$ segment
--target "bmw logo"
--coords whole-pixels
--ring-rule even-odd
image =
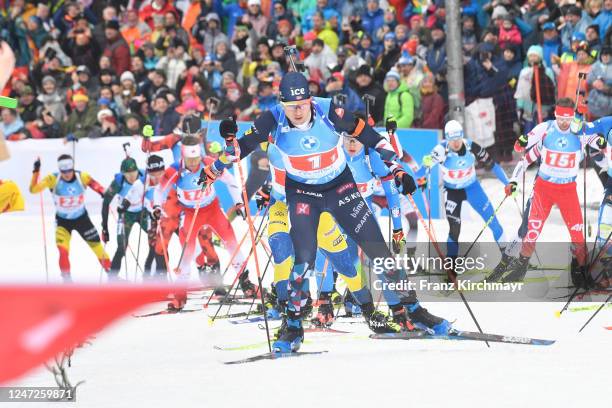
[[[457,165],[460,167],[464,167],[466,163],[465,160],[461,160],[461,159],[457,161]]]
[[[568,144],[568,140],[564,137],[557,139],[557,143],[558,147],[563,148],[567,146]]]
[[[312,136],[305,136],[300,140],[300,144],[303,149],[309,151],[315,150],[320,146],[320,142],[319,141],[316,137]]]

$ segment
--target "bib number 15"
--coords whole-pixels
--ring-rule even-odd
[[[552,167],[563,168],[572,168],[575,166],[576,158],[576,153],[572,152],[573,153],[551,152],[547,152],[545,160],[546,164]]]

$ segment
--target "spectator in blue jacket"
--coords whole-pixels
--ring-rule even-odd
[[[384,12],[379,6],[379,0],[367,0],[367,9],[365,13],[361,16],[363,30],[372,38],[376,38],[375,33],[382,27],[384,23]]]
[[[439,74],[444,75],[446,64],[445,34],[441,25],[436,25],[431,29],[432,43],[427,52],[426,61],[431,72],[436,76]]]
[[[553,22],[547,22],[542,25],[543,39],[543,48],[544,62],[545,66],[551,68],[552,66],[551,56],[556,55],[554,56],[561,57],[561,43],[559,35]]]
[[[597,17],[593,20],[592,24],[596,24],[599,26],[599,30],[600,38],[604,38],[609,28],[612,23],[612,0],[605,0],[603,9]]]

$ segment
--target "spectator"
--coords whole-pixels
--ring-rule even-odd
[[[97,62],[102,54],[102,50],[95,38],[91,38],[91,33],[83,32],[78,31],[73,38],[68,41],[65,47],[67,55],[69,55],[75,65],[80,66],[91,67],[95,76],[98,72]]]
[[[316,0],[316,8],[311,7],[312,1],[303,2],[308,9],[298,13],[299,16],[302,16],[301,23],[302,21],[302,32],[308,32],[313,30],[313,18],[315,13],[321,13],[325,21],[330,22],[332,27],[338,27],[338,24],[341,17],[337,10],[332,6],[328,0]],[[292,7],[289,7],[293,10],[296,10]]]
[[[121,30],[121,34],[128,44],[130,44],[134,49],[138,49],[145,37],[151,33],[151,28],[144,21],[139,19],[138,12],[137,10],[132,8],[126,11],[126,21]]]
[[[165,72],[167,80],[167,84],[170,89],[176,89],[176,84],[181,73],[186,71],[187,67],[187,62],[189,58],[188,54],[185,51],[186,45],[178,38],[172,39],[169,47],[168,47],[166,55],[161,58],[158,62],[156,69],[162,70]]]
[[[499,162],[508,162],[512,161],[512,154],[515,140],[520,131],[517,114],[516,101],[514,98],[514,91],[519,74],[522,67],[518,54],[514,46],[506,46],[503,50],[503,59],[498,62],[500,70],[506,73],[506,79],[504,84],[493,96],[493,103],[495,107],[495,120],[496,126],[495,135],[495,144],[491,149],[495,159]]]
[[[585,34],[581,32],[577,32],[572,35],[571,40],[571,48],[567,51],[562,54],[559,60],[553,58],[553,64],[557,65],[569,62],[575,61],[578,48],[583,47],[589,46],[588,45]]]
[[[612,115],[612,49],[609,45],[602,48],[599,59],[592,67],[587,77],[587,82],[589,90],[588,97],[588,109],[591,116],[589,120],[594,120],[601,117]]]
[[[282,24],[287,24],[292,28],[295,24],[295,19],[292,11],[287,9],[286,4],[284,0],[274,0],[273,3],[272,19],[269,24],[266,33],[266,37],[275,39],[279,34],[279,24],[283,21],[285,22]]]
[[[541,111],[543,121],[551,116],[555,101],[555,76],[551,68],[544,67],[543,62],[543,51],[541,46],[537,45],[532,45],[527,52],[527,66],[521,70],[514,97],[517,102],[518,117],[523,129],[523,133],[528,133],[535,125],[539,123],[538,116],[538,108],[535,96],[535,79],[534,70],[536,66],[538,70],[541,105],[540,111]]]
[[[357,69],[355,78],[356,86],[355,90],[358,96],[363,99],[364,95],[368,94],[374,97],[374,103],[370,108],[370,113],[375,123],[383,123],[384,117],[384,111],[386,95],[385,91],[378,81],[374,80],[372,68],[364,64]]]
[[[110,58],[112,66],[119,75],[130,69],[130,50],[128,45],[119,32],[119,24],[115,19],[106,23],[105,29],[106,45],[103,52],[104,55]]]
[[[180,25],[177,19],[176,11],[172,10],[174,11],[169,11],[164,14],[164,27],[165,31],[168,36],[170,41],[177,39],[181,41],[181,43],[185,45],[185,50],[187,50],[190,40],[189,34]]]
[[[215,50],[215,55],[214,59],[220,64],[220,68],[223,73],[227,71],[232,72],[235,77],[238,73],[238,65],[233,51],[229,49],[228,43],[224,42],[221,42],[216,45]]]
[[[431,28],[432,43],[428,49],[426,59],[427,65],[438,81],[440,80],[441,76],[445,75],[446,67],[446,57],[445,38],[445,34],[441,26],[437,25]]]
[[[502,20],[499,29],[499,38],[498,43],[501,48],[503,48],[507,45],[519,46],[522,42],[522,37],[520,32],[518,28],[510,15],[506,15]]]
[[[205,24],[199,24],[195,25],[192,33],[196,40],[204,46],[206,53],[212,53],[219,42],[229,42],[228,37],[220,29],[220,20],[218,14],[214,13],[209,13],[205,19]]]
[[[568,8],[564,17],[565,23],[561,31],[561,40],[564,51],[569,51],[571,48],[572,36],[576,33],[580,33],[584,35],[586,28],[590,23],[587,15],[577,6],[573,5]]]
[[[419,118],[414,121],[414,128],[435,129],[443,129],[445,112],[447,108],[446,104],[441,96],[438,92],[434,77],[431,73],[427,73],[424,77],[420,84],[421,114]]]
[[[155,17],[162,18],[168,12],[176,12],[176,10],[172,4],[172,2],[167,0],[152,0],[150,4],[147,5],[142,8],[139,14],[140,20],[143,21],[149,25],[152,30],[154,27],[154,23],[153,21]]]
[[[567,62],[561,64],[558,76],[557,93],[557,99],[564,98],[570,98],[575,99],[578,82],[579,73],[589,74],[593,60],[590,55],[587,44],[584,42],[578,46],[576,53],[576,61]],[[581,85],[581,92],[586,92],[586,83],[583,81]]]
[[[544,63],[547,67],[552,68],[554,60],[558,60],[561,55],[561,44],[558,33],[555,26],[554,22],[547,22],[542,25],[543,39],[543,49]]]
[[[72,135],[78,139],[88,137],[96,124],[97,118],[97,114],[95,105],[91,104],[88,96],[82,93],[78,93],[72,96],[72,100],[74,107],[63,127],[62,131],[65,136]]]
[[[42,104],[35,98],[33,89],[29,86],[25,86],[20,93],[19,100],[19,104],[18,109],[20,118],[24,123],[27,128],[38,119],[40,112],[42,109]]]
[[[242,16],[241,22],[244,24],[250,24],[254,33],[259,37],[265,36],[267,30],[268,22],[268,18],[262,13],[261,6],[261,0],[247,0],[247,13]]]
[[[382,82],[386,74],[397,62],[400,57],[400,50],[397,46],[395,34],[389,33],[384,36],[383,48],[384,46],[383,52],[379,56],[374,66],[374,76],[378,82]]]
[[[592,23],[597,25],[599,28],[599,32],[600,38],[604,38],[608,32],[610,25],[612,25],[612,0],[604,0],[603,5],[603,9],[598,16],[594,19]]]
[[[353,112],[364,112],[365,108],[365,104],[360,98],[358,94],[345,83],[344,76],[339,72],[334,72],[327,81],[325,88],[326,96],[334,99],[337,95],[342,94],[346,96],[346,101],[343,107],[346,111]]]
[[[48,109],[44,108],[41,114],[41,119],[38,120],[37,127],[40,133],[41,137],[46,138],[61,138],[63,137],[60,124]]]
[[[124,134],[123,129],[119,126],[115,117],[113,113],[110,109],[101,109],[97,114],[97,123],[90,134],[90,137],[95,138],[101,137],[116,136],[120,136]]]
[[[172,132],[180,121],[180,116],[173,107],[171,107],[167,98],[168,93],[164,91],[158,91],[153,100],[153,107],[154,115],[152,123],[156,135],[165,135]]]
[[[408,90],[413,97],[416,112],[420,108],[420,84],[424,76],[424,74],[421,69],[417,65],[417,61],[409,55],[401,57],[398,61],[397,66],[402,82],[406,84]]]
[[[93,98],[99,97],[100,83],[96,78],[93,78],[90,70],[86,65],[81,65],[76,68],[72,75],[73,84],[69,96],[73,95],[72,94],[80,91],[86,93]],[[110,71],[104,71],[99,74],[103,76],[102,74],[107,72],[110,73]]]
[[[591,25],[587,27],[585,35],[588,46],[591,52],[591,56],[594,58],[597,58],[601,49],[601,43],[599,33],[599,27],[596,25]]]
[[[55,79],[51,76],[45,76],[42,81],[42,91],[37,98],[44,106],[44,110],[51,114],[55,122],[61,123],[65,120],[66,116],[65,101],[58,91]]]
[[[89,36],[98,44],[104,47],[106,43],[105,31],[107,23],[114,20],[118,20],[117,9],[112,5],[106,5],[102,11],[102,17],[101,21],[96,24],[91,32]]]
[[[401,81],[399,73],[394,70],[390,70],[385,77],[384,85],[387,95],[385,101],[384,117],[387,118],[392,115],[396,120],[399,128],[409,128],[412,124],[414,116],[414,103],[411,95],[407,88],[406,84]]]
[[[312,51],[308,57],[304,61],[305,66],[310,70],[318,70],[322,75],[324,80],[330,77],[330,72],[329,65],[336,65],[337,61],[337,57],[329,47],[320,39],[317,38],[312,41]]]
[[[29,136],[25,128],[24,123],[18,115],[16,111],[8,108],[3,108],[1,112],[0,133],[3,134],[6,139],[12,141],[17,141],[26,139]]]
[[[316,34],[317,38],[321,39],[333,52],[336,52],[339,44],[339,40],[338,36],[335,31],[331,29],[324,19],[323,12],[318,11],[313,14],[312,19],[312,23],[313,27],[312,31]]]
[[[361,16],[363,30],[372,38],[376,35],[376,32],[383,26],[384,22],[384,11],[380,8],[378,0],[367,0],[367,9],[365,13]]]
[[[142,133],[142,122],[141,118],[137,115],[133,113],[129,113],[124,117],[125,123],[125,131],[126,135],[130,136],[139,135]]]
[[[541,25],[542,31],[546,30],[545,26],[550,23],[554,27],[554,22],[550,21],[550,13],[545,0],[529,0],[526,4],[527,8],[522,17],[525,22],[531,27],[533,28],[532,32],[526,35],[524,39],[525,44],[528,46],[538,43],[540,30],[538,29]]]

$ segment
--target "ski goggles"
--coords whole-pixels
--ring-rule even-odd
[[[63,159],[59,161],[58,162],[58,168],[61,173],[68,173],[74,170],[74,163],[73,159]]]
[[[298,101],[282,102],[281,103],[283,107],[283,108],[294,111],[300,110],[304,110],[311,107],[311,98],[307,99]]]

